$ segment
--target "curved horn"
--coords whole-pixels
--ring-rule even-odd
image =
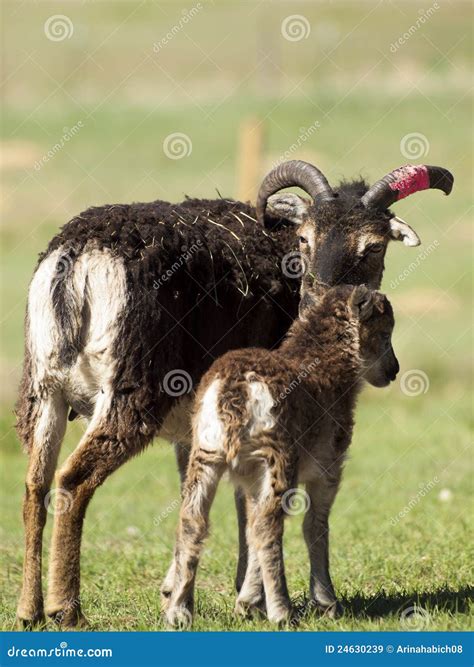
[[[308,163],[300,160],[290,160],[279,165],[275,168],[264,178],[259,191],[257,199],[257,219],[263,225],[266,205],[268,197],[286,187],[297,186],[301,188],[314,199],[333,200],[335,196],[327,180],[320,170]]]
[[[384,209],[390,207],[393,203],[421,190],[430,189],[441,189],[447,196],[451,192],[454,180],[453,175],[447,170],[441,167],[424,165],[405,165],[391,172],[371,186],[369,190],[362,196],[361,201],[365,207]]]

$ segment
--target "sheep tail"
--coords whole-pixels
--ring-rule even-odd
[[[247,427],[248,418],[247,401],[248,399],[246,383],[244,379],[237,384],[235,379],[231,379],[228,384],[223,384],[220,391],[219,402],[219,412],[225,428],[225,437],[226,459],[228,464],[236,458],[242,443],[244,431]]]
[[[61,338],[58,351],[60,360],[64,365],[69,366],[74,362],[81,348],[81,335],[83,319],[83,310],[85,303],[85,285],[80,286],[75,279],[74,268],[77,257],[73,249],[69,248],[61,251],[58,257],[51,285],[51,299],[56,321],[59,329]]]

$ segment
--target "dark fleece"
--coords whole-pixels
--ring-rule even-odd
[[[85,331],[74,331],[67,281],[76,259],[87,248],[107,248],[124,259],[128,285],[128,301],[115,351],[119,364],[115,380],[117,397],[126,397],[127,413],[132,412],[137,424],[145,422],[147,430],[156,431],[172,400],[164,390],[163,379],[169,371],[180,369],[187,371],[194,386],[213,360],[227,350],[252,345],[272,347],[278,344],[297,313],[299,281],[285,277],[281,270],[281,258],[296,245],[293,227],[285,221],[279,222],[271,232],[264,230],[255,220],[255,209],[243,203],[226,200],[186,200],[178,205],[160,201],[90,208],[67,223],[52,240],[40,261],[61,245],[64,251],[57,268],[63,279],[56,281],[52,296],[58,322],[64,335],[61,357],[65,365],[72,363],[80,350]],[[187,251],[187,260],[180,259]],[[172,269],[177,260],[180,265]]]
[[[162,386],[166,374],[177,369],[187,371],[194,387],[214,359],[229,350],[251,346],[271,348],[279,344],[297,313],[300,281],[285,276],[281,269],[281,260],[285,254],[298,247],[293,225],[284,220],[268,220],[268,229],[263,229],[255,220],[255,207],[227,199],[209,200],[187,199],[179,204],[161,202],[107,205],[90,208],[67,223],[51,241],[40,261],[59,246],[65,251],[58,263],[58,277],[51,294],[58,322],[63,335],[61,359],[66,366],[74,362],[87,332],[74,326],[73,307],[67,286],[75,261],[85,249],[106,248],[124,259],[128,286],[127,307],[120,323],[120,332],[115,351],[119,363],[115,379],[114,417],[119,436],[139,431],[149,437],[160,427],[163,418],[174,400]],[[362,222],[367,213],[357,201],[368,186],[362,181],[342,184],[336,206],[326,213],[333,220],[349,214]],[[30,429],[37,397],[33,395],[30,371],[31,364],[27,354],[17,410],[20,431]],[[325,210],[315,206],[319,225]],[[78,320],[87,321],[86,312]],[[179,260],[187,252],[187,260]],[[172,276],[164,278],[168,269]]]

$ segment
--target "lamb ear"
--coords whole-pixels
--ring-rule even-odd
[[[300,319],[305,320],[307,311],[319,303],[321,299],[322,295],[321,290],[313,288],[309,289],[302,289],[302,295],[299,304],[299,315]]]
[[[266,212],[276,217],[285,218],[295,224],[301,224],[307,211],[311,204],[309,200],[303,198],[298,195],[291,193],[278,193],[269,197],[267,201]]]
[[[421,241],[419,237],[416,233],[405,221],[398,217],[396,215],[390,219],[391,240],[403,241],[406,246],[410,246],[412,247],[420,245]]]
[[[375,292],[368,289],[365,285],[361,285],[354,288],[351,294],[349,302],[353,315],[362,321],[369,319],[372,314],[374,306],[374,298]]]
[[[300,300],[298,309],[299,317],[300,319],[305,320],[307,311],[315,302],[311,295],[307,292],[303,294]]]

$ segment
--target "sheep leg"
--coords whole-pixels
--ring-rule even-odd
[[[60,392],[56,391],[40,401],[39,408],[35,413],[28,468],[25,485],[26,489],[23,506],[23,517],[25,533],[25,546],[22,589],[18,604],[17,615],[19,625],[26,629],[44,620],[42,584],[42,538],[48,510],[52,506],[49,502],[48,494],[56,466],[59,452],[66,428],[67,406]]]
[[[204,540],[208,533],[209,521],[209,514],[219,481],[225,468],[225,463],[222,458],[215,454],[198,449],[191,457],[183,493],[183,498],[178,527],[174,564],[174,581],[172,593],[165,611],[167,623],[173,626],[189,626],[192,622],[194,603],[194,587],[196,573]]]
[[[235,613],[245,616],[252,616],[254,610],[258,612],[265,613],[265,596],[261,571],[257,553],[255,549],[247,519],[248,513],[252,511],[253,506],[251,498],[246,498],[242,489],[237,489],[235,496],[237,505],[237,497],[239,496],[238,502],[242,503],[245,519],[246,529],[244,545],[248,545],[248,558],[246,546],[246,564],[245,575],[237,599],[235,609]],[[239,524],[239,535],[241,529]]]
[[[310,604],[321,610],[331,618],[335,618],[341,613],[342,609],[338,603],[329,572],[329,525],[328,520],[330,511],[338,489],[338,481],[331,481],[322,479],[315,482],[309,483],[305,486],[311,501],[309,508],[304,517],[303,528],[304,536],[310,557]]]
[[[178,442],[174,444],[175,453],[180,479],[181,491],[183,488],[186,477],[186,474],[190,456],[191,448],[191,442]]]
[[[69,627],[84,623],[80,601],[80,552],[83,524],[87,507],[96,489],[104,482],[106,478],[146,444],[144,436],[136,433],[130,440],[122,440],[117,437],[114,421],[98,404],[96,414],[78,446],[59,471],[57,478],[57,486],[61,488],[66,496],[68,506],[61,512],[55,515],[50,556],[49,584],[46,608],[47,613],[59,623]],[[103,396],[102,407],[108,400]]]
[[[246,575],[248,564],[248,560],[249,556],[248,551],[246,502],[245,495],[242,489],[239,487],[235,489],[234,496],[235,504],[237,513],[238,527],[238,543],[239,548],[237,570],[235,581],[235,587],[238,594],[241,591]]]
[[[191,444],[186,442],[179,442],[174,445],[176,458],[180,477],[181,493],[183,493],[184,485],[190,456]],[[161,607],[163,611],[167,608],[174,585],[175,569],[175,555],[174,553],[172,561],[167,571],[161,587]]]
[[[283,623],[288,620],[291,613],[291,605],[285,576],[283,556],[283,512],[280,495],[271,493],[270,497],[266,496],[263,501],[257,501],[251,511],[249,517],[250,530],[249,534],[252,546],[257,556],[261,571],[264,585],[267,614],[269,621],[277,623]]]

